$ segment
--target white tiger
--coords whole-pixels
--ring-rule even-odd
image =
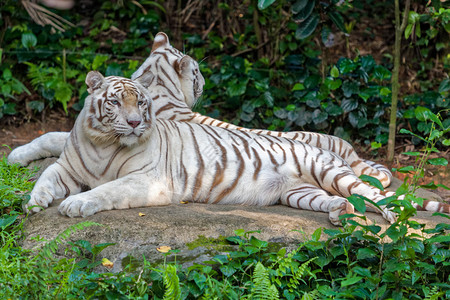
[[[26,208],[36,212],[46,207],[56,199],[66,198],[59,206],[60,213],[69,217],[88,216],[100,211],[147,206],[165,205],[185,200],[206,203],[260,205],[272,205],[281,200],[282,204],[297,208],[328,212],[330,221],[334,224],[339,224],[339,215],[353,212],[353,206],[344,198],[356,193],[377,202],[393,192],[385,193],[362,182],[343,159],[334,153],[300,142],[288,139],[205,125],[167,120],[156,119],[149,90],[157,85],[150,73],[134,81],[119,77],[104,77],[94,70],[87,75],[86,82],[90,93],[69,137],[60,158],[43,172],[31,193]],[[384,208],[380,212],[390,223],[396,219],[392,212]],[[439,204],[440,211],[449,212],[449,205]],[[163,92],[160,97],[171,97]]]
[[[349,143],[337,137],[323,134],[308,132],[279,132],[264,130],[243,128],[192,112],[191,108],[202,93],[205,80],[199,70],[197,62],[187,55],[185,55],[170,45],[167,35],[163,33],[157,33],[151,54],[138,70],[132,75],[132,79],[136,79],[148,74],[153,74],[149,77],[153,88],[150,91],[154,104],[156,118],[204,124],[221,127],[293,139],[336,153],[347,162],[358,176],[363,174],[372,176],[380,180],[384,187],[390,184],[392,177],[391,172],[384,166],[360,158]],[[31,161],[51,156],[59,157],[69,133],[54,132],[45,134],[26,145],[15,149],[8,158],[11,163],[19,163],[27,166]]]

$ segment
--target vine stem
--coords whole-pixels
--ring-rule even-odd
[[[402,23],[400,25],[400,9],[399,0],[395,0],[395,32],[394,55],[394,66],[391,79],[392,89],[391,107],[389,127],[388,152],[387,161],[392,162],[394,158],[395,147],[396,127],[397,109],[399,90],[399,76],[401,44],[402,34],[406,26],[408,18],[410,6],[410,0],[406,0],[404,10]]]

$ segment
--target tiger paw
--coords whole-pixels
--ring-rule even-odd
[[[98,202],[84,198],[81,193],[77,195],[74,195],[69,197],[61,203],[58,209],[61,214],[72,218],[75,217],[87,217],[92,215],[99,211]]]
[[[353,205],[344,198],[339,197],[335,197],[337,198],[331,203],[329,213],[329,218],[331,223],[336,226],[341,226],[341,222],[339,218],[341,215],[348,214],[352,214],[354,213],[354,209]]]
[[[397,219],[397,217],[396,213],[390,210],[391,209],[384,208],[381,213],[384,219],[388,221],[391,224],[395,223]]]
[[[24,208],[25,212],[34,213],[36,213],[48,207],[50,203],[54,202],[53,201],[53,196],[52,198],[51,193],[45,190],[41,190],[41,191],[34,193],[33,192],[30,196],[30,200],[24,206]]]
[[[18,164],[21,166],[28,166],[33,159],[31,158],[32,156],[29,150],[29,149],[28,145],[24,145],[19,147],[15,149],[9,154],[7,158],[9,164]]]

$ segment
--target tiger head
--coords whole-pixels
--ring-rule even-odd
[[[153,47],[150,55],[137,71],[131,77],[133,80],[139,78],[147,73],[151,73],[155,77],[160,78],[159,82],[167,85],[167,88],[175,90],[175,92],[181,93],[185,103],[191,108],[202,94],[205,81],[199,69],[198,63],[189,56],[184,54],[180,51],[170,45],[168,36],[165,33],[161,32],[155,36]]]
[[[111,141],[118,142],[124,146],[131,146],[145,142],[150,137],[150,130],[153,123],[154,117],[151,107],[151,97],[147,89],[148,79],[144,76],[139,79],[134,81],[126,78],[115,76],[111,76],[104,78],[98,71],[92,71],[87,74],[86,81],[89,95],[86,99],[83,111],[85,116],[83,123],[84,130],[93,142],[103,143]]]

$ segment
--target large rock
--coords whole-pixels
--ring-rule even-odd
[[[258,238],[292,248],[301,241],[309,237],[318,227],[335,228],[328,220],[328,214],[319,212],[305,211],[279,205],[268,207],[257,207],[198,204],[193,203],[165,206],[161,207],[151,207],[101,212],[84,219],[76,218],[72,219],[59,214],[57,210],[58,201],[47,209],[29,217],[24,227],[26,238],[23,244],[25,248],[39,247],[39,243],[31,238],[38,236],[47,240],[51,240],[70,226],[85,221],[92,221],[104,225],[89,227],[74,233],[70,239],[75,240],[81,239],[90,241],[93,245],[101,243],[112,242],[117,244],[107,248],[101,253],[101,257],[105,257],[114,262],[113,271],[119,271],[123,266],[122,260],[132,258],[142,259],[143,254],[149,261],[157,261],[162,259],[161,254],[157,252],[156,248],[165,245],[181,250],[177,255],[177,261],[201,261],[208,260],[213,255],[209,238],[219,239],[221,237],[234,235],[234,230],[238,229],[253,230],[260,230],[261,234],[255,234]],[[448,219],[431,217],[431,212],[418,212],[415,220],[432,226]],[[385,230],[389,224],[379,215],[374,213],[365,213],[370,222],[375,222]],[[424,191],[420,195],[429,198],[436,198],[435,194]],[[192,243],[199,248],[188,247],[186,243]],[[400,181],[394,181],[397,186]]]

